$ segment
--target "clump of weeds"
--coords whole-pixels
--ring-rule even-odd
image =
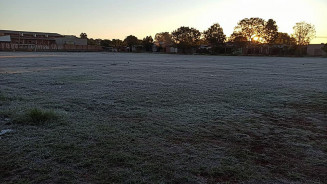
[[[46,110],[35,108],[34,108],[27,111],[23,114],[14,119],[14,123],[20,124],[31,125],[43,125],[47,123],[54,122],[56,122],[60,117],[58,114],[51,110]]]

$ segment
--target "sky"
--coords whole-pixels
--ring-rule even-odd
[[[171,32],[182,26],[186,26],[193,27],[201,31],[205,30],[215,23],[219,23],[223,28],[226,35],[230,36],[238,22],[244,18],[259,17],[267,20],[271,18],[276,21],[280,32],[293,33],[293,27],[298,22],[304,21],[315,25],[317,33],[317,37],[310,43],[327,43],[327,0],[214,0],[54,0],[0,0],[0,29],[5,30],[14,30],[44,32],[53,32],[68,35],[78,35],[82,32],[86,32],[89,38],[114,39],[123,39],[129,35],[134,35],[141,39],[150,34],[153,38],[156,33],[163,32]]]

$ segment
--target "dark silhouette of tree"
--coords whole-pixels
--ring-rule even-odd
[[[172,37],[172,35],[168,32],[164,32],[160,33],[157,33],[155,36],[155,41],[157,42],[158,46],[163,47],[165,47],[173,44]]]
[[[124,46],[124,44],[122,40],[118,39],[114,39],[111,41],[111,45],[116,48],[120,48],[120,47]]]
[[[266,43],[270,44],[275,43],[273,42],[277,39],[278,35],[278,27],[276,23],[273,19],[269,19],[265,24],[265,25],[263,33],[263,39],[264,39]]]
[[[203,32],[204,37],[205,41],[209,43],[212,47],[216,48],[220,46],[224,43],[226,39],[226,35],[224,34],[223,29],[217,22],[216,24],[212,25],[209,29]]]
[[[121,51],[125,45],[125,44],[122,40],[118,39],[113,39],[111,42],[111,46],[117,50],[115,51]]]
[[[235,35],[239,36],[244,37],[248,40],[247,41],[251,42],[255,41],[255,38],[263,38],[265,25],[265,20],[261,18],[246,18],[242,20],[241,20],[235,28],[233,33],[234,35],[233,37],[236,37]]]
[[[278,27],[276,23],[277,22],[272,19],[269,19],[265,24],[263,33],[262,38],[262,42],[260,39],[259,42],[267,43],[268,45],[268,53],[270,56],[271,52],[270,45],[274,43],[278,36]]]
[[[153,41],[153,40],[152,36],[148,36],[146,37],[142,40],[142,44],[146,51],[152,51]]]
[[[127,36],[124,41],[126,45],[130,48],[130,51],[132,51],[132,47],[138,45],[139,43],[139,41],[137,37],[132,35],[128,36]]]
[[[201,32],[198,30],[194,28],[191,28],[183,26],[172,32],[172,36],[173,40],[178,48],[182,50],[184,54],[187,49],[191,49],[199,45],[199,42],[201,38]]]
[[[248,44],[248,40],[247,37],[246,37],[241,33],[234,32],[231,36],[230,36],[228,41],[233,43],[232,53],[237,52],[239,52],[239,48],[243,48],[242,49]],[[242,50],[241,52],[243,52]]]
[[[97,45],[97,41],[92,38],[91,39],[87,39],[87,44],[90,45]]]
[[[296,24],[293,28],[294,32],[292,36],[296,39],[296,43],[301,46],[308,45],[310,42],[315,36],[316,35],[315,26],[307,23],[305,22],[298,22],[300,23],[296,23]]]
[[[275,44],[286,45],[295,45],[296,43],[296,42],[295,38],[291,37],[289,34],[285,33],[278,32],[277,37],[274,41],[273,43]]]
[[[80,38],[85,39],[89,38],[88,37],[86,33],[81,33],[80,36]]]
[[[102,39],[95,39],[96,45],[101,46]]]
[[[325,52],[327,53],[327,44],[325,44],[321,49]]]
[[[102,40],[100,41],[100,45],[103,47],[110,47],[111,43],[111,41],[107,39]]]
[[[239,46],[244,45],[248,42],[248,38],[243,35],[242,33],[235,32],[230,36],[229,41],[235,43],[233,44],[237,44]]]

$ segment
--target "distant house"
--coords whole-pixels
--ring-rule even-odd
[[[325,45],[323,44],[311,44],[307,46],[307,55],[312,56],[327,56],[327,53],[326,52],[322,50],[322,47]]]

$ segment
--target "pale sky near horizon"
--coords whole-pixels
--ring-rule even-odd
[[[171,32],[181,26],[186,26],[193,27],[201,31],[205,30],[215,23],[219,23],[223,28],[226,35],[230,36],[238,22],[244,18],[259,17],[268,20],[270,17],[276,21],[280,32],[292,33],[294,25],[298,22],[304,21],[315,25],[317,33],[317,37],[326,37],[313,39],[312,43],[327,43],[327,0],[220,0],[118,0],[58,0],[54,1],[50,0],[0,0],[0,29],[45,32],[54,32],[67,35],[78,35],[82,32],[86,32],[89,38],[114,39],[122,39],[131,34],[136,36],[140,39],[149,35],[153,36],[157,33],[162,32]]]

